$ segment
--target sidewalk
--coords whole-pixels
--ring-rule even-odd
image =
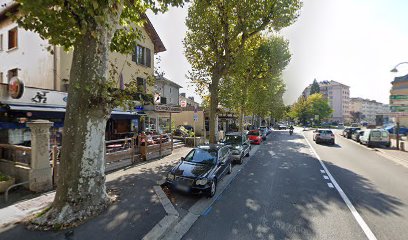
[[[376,150],[377,150],[386,156],[393,159],[397,160],[407,166],[408,166],[408,152],[394,149],[390,148],[376,148]]]
[[[107,190],[112,191],[119,196],[118,201],[113,204],[102,214],[76,228],[57,232],[44,232],[27,230],[23,225],[15,222],[20,221],[47,206],[52,202],[55,192],[51,192],[30,200],[21,202],[2,209],[0,209],[0,239],[39,239],[43,240],[50,239],[68,239],[72,240],[83,239],[141,239],[159,222],[165,217],[166,213],[157,196],[153,188],[160,181],[162,181],[169,168],[175,164],[181,157],[186,155],[190,148],[183,147],[173,151],[173,154],[166,157],[137,165],[107,175]]]

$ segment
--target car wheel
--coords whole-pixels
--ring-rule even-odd
[[[335,141],[333,141],[335,140],[331,141],[331,145],[335,145]]]
[[[211,198],[215,195],[216,191],[217,185],[216,179],[214,179],[211,184],[208,194],[208,197]]]
[[[227,174],[231,174],[232,172],[232,163],[230,163],[228,167],[228,169]],[[242,158],[241,156],[240,163],[241,165],[242,163]]]
[[[251,148],[250,147],[246,155],[244,156],[249,157],[250,156],[250,152]]]

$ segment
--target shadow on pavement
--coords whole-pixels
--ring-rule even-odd
[[[220,201],[216,202],[208,216],[201,217],[183,239],[310,239],[323,238],[316,227],[314,219],[324,219],[329,229],[337,224],[343,224],[335,219],[328,217],[334,209],[341,209],[346,211],[344,215],[351,219],[352,217],[348,209],[336,190],[328,188],[326,182],[320,172],[321,166],[317,159],[312,156],[309,146],[305,144],[303,136],[296,134],[292,135],[281,133],[274,133],[258,150],[255,156],[246,166],[230,186],[223,194]],[[396,198],[379,192],[369,180],[351,171],[332,164],[327,164],[330,171],[343,174],[342,178],[347,178],[349,182],[339,182],[340,186],[351,183],[355,192],[351,193],[345,192],[358,210],[365,209],[379,215],[398,215],[398,207],[405,205]],[[362,234],[357,224],[353,222],[354,230]]]
[[[142,239],[166,214],[153,188],[172,164],[158,164],[152,168],[144,167],[128,169],[126,175],[118,176],[107,183],[107,190],[119,196],[117,201],[113,204],[102,214],[73,229],[55,232],[51,231],[48,232],[34,231],[27,230],[24,225],[18,224],[8,228],[7,230],[0,230],[0,239],[5,239],[9,240],[18,239],[28,239],[32,240],[39,239],[43,240],[50,239],[66,239],[70,240],[83,239],[110,239]],[[112,174],[124,174],[119,171]],[[112,178],[112,176],[107,177]]]

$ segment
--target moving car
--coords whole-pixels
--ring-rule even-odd
[[[250,142],[250,143],[254,144],[258,144],[259,145],[262,141],[262,135],[260,131],[261,130],[252,130],[250,131],[249,131],[247,135],[248,139]]]
[[[245,134],[238,132],[234,132],[230,133],[227,133],[225,137],[222,142],[222,143],[226,145],[230,148],[232,161],[236,161],[240,164],[244,163],[243,162],[243,158],[246,156],[249,156],[251,148],[251,147],[250,143]]]
[[[391,146],[390,137],[388,131],[384,129],[367,129],[366,131],[365,129],[363,136],[360,137],[360,142],[365,145],[369,147],[380,146],[384,146],[389,147]]]
[[[364,130],[359,130],[355,131],[352,135],[352,139],[356,141],[356,142],[360,142],[360,137],[364,134]]]
[[[322,142],[326,142],[332,145],[336,144],[335,143],[335,137],[332,131],[328,129],[320,129],[315,130],[313,135],[313,139],[316,143],[317,144]]]
[[[218,144],[208,144],[210,145],[205,145],[192,149],[186,156],[181,158],[181,161],[169,171],[166,181],[166,185],[171,189],[189,193],[204,194],[211,198],[215,195],[218,182],[227,174],[230,174],[232,170],[231,153],[229,146]]]

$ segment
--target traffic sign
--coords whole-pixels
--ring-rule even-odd
[[[184,108],[187,106],[187,101],[185,100],[181,100],[180,102],[180,106]]]

